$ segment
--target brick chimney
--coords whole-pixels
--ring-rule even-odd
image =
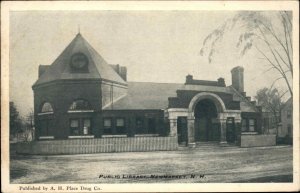
[[[218,85],[220,86],[224,86],[225,87],[226,86],[225,81],[225,79],[221,77],[218,79]]]
[[[186,76],[186,84],[191,84],[193,81],[193,76],[189,74]]]
[[[232,78],[232,85],[235,89],[241,93],[244,92],[244,68],[240,66],[238,66],[236,67],[231,70]]]

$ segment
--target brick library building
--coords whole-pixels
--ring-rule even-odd
[[[275,135],[262,135],[262,109],[244,92],[244,69],[240,65],[231,70],[232,78],[232,85],[226,86],[224,78],[219,78],[215,81],[193,79],[193,75],[187,75],[183,84],[173,83],[127,82],[127,70],[125,66],[109,64],[79,33],[51,65],[40,65],[37,80],[32,87],[34,94],[35,141],[27,147],[23,146],[20,151],[24,153],[59,154],[110,152],[131,151],[175,150],[180,146],[199,147],[203,144],[212,143],[222,146],[234,145],[243,147],[275,145]]]

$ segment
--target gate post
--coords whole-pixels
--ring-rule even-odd
[[[193,116],[189,116],[187,122],[188,122],[187,127],[188,125],[188,146],[193,148],[196,147],[195,138],[195,117]]]
[[[170,125],[170,132],[169,136],[175,137],[176,135],[177,137],[177,119],[169,119]]]
[[[225,145],[227,144],[226,133],[226,126],[227,128],[226,123],[227,117],[225,113],[219,113],[218,120],[219,118],[220,126],[220,145]]]

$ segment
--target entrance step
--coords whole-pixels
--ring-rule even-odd
[[[179,144],[178,149],[179,150],[195,149],[199,149],[210,150],[224,148],[234,148],[239,147],[238,145],[234,144],[227,143],[221,144],[220,142],[216,141],[210,141],[208,142],[195,142],[195,146],[193,147],[190,146],[185,144]]]
[[[216,142],[212,141],[214,142],[196,142],[196,148],[207,149],[213,148],[228,147],[238,147],[235,145],[226,143],[224,144],[219,143],[221,142]]]
[[[202,146],[219,146],[220,143],[218,142],[196,142],[197,147]]]

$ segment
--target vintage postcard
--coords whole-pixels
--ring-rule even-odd
[[[299,191],[299,3],[295,1],[222,1],[205,2],[183,1],[65,1],[50,2],[39,1],[1,2],[1,160],[2,192],[157,192],[262,191]]]

